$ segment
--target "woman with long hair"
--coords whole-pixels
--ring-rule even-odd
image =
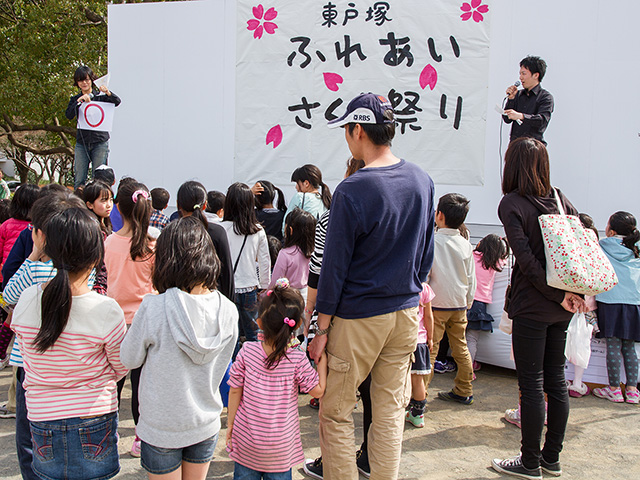
[[[558,213],[556,192],[567,214],[578,215],[577,210],[561,192],[551,186],[548,154],[543,142],[530,138],[520,138],[512,141],[506,153],[502,188],[504,196],[500,203],[498,212],[516,261],[512,273],[508,312],[513,321],[513,351],[521,396],[521,454],[509,459],[494,459],[491,466],[499,472],[523,478],[540,479],[541,471],[557,476],[561,473],[559,458],[563,443],[569,411],[569,398],[564,376],[566,331],[573,313],[584,308],[584,300],[575,294],[547,286],[545,250],[538,220],[539,215]],[[548,399],[548,416],[547,431],[542,450],[540,446],[545,419],[545,393]]]

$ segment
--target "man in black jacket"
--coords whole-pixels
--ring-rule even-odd
[[[540,84],[546,72],[546,62],[538,56],[527,56],[520,63],[520,69],[519,76],[523,89],[519,90],[515,85],[509,86],[506,91],[508,97],[503,118],[506,123],[513,123],[510,137],[511,141],[520,137],[531,137],[541,141],[546,145],[543,136],[551,117],[554,107],[554,98],[548,91],[541,88]]]

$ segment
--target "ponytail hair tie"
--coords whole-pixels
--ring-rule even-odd
[[[136,190],[132,195],[132,201],[136,204],[138,200],[138,196],[142,196],[145,200],[148,200],[149,198],[149,194],[147,191],[143,190]]]
[[[202,208],[200,204],[195,204],[193,207],[194,212],[196,209],[200,209]]]
[[[296,321],[287,317],[284,318],[284,323],[288,325],[289,327],[294,328],[296,324]]]
[[[283,289],[285,289],[289,288],[290,284],[289,280],[285,277],[282,277],[276,281],[275,286],[276,287]]]

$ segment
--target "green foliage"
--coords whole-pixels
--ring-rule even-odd
[[[66,164],[59,173],[64,176],[72,161],[75,121],[68,121],[64,115],[70,96],[79,90],[73,86],[73,74],[79,65],[88,65],[98,77],[108,73],[107,55],[107,0],[0,0],[0,147],[8,157],[17,160],[21,178],[25,179],[30,171],[24,159],[24,152],[46,157],[45,162],[49,163],[48,155],[62,155],[66,157]],[[149,0],[117,0],[112,3],[142,3]],[[56,125],[57,120],[63,128]]]
[[[69,96],[77,90],[72,85],[73,72],[81,64],[89,64],[99,76],[107,70],[107,26],[105,21],[93,22],[87,18],[85,7],[100,17],[106,17],[106,1],[50,0],[31,1],[25,0],[2,0],[0,10],[0,113],[7,114],[14,119],[21,119],[22,123],[53,124],[54,115],[62,120]]]

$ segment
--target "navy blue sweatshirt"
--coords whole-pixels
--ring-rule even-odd
[[[430,176],[417,166],[403,160],[397,164],[387,167],[361,169],[338,185],[333,196],[319,283],[316,309],[321,313],[348,319],[366,318],[418,306],[420,291],[433,262],[434,204],[434,185]]]

